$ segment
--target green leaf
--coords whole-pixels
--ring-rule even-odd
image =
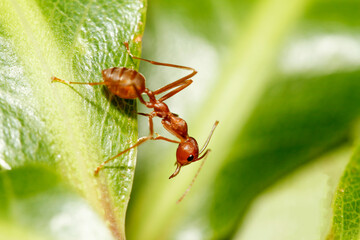
[[[346,166],[351,153],[351,146],[347,145],[328,154],[298,169],[282,179],[264,191],[255,199],[244,218],[244,222],[233,239],[240,240],[245,240],[249,239],[256,240],[266,239],[268,240],[291,239],[324,239],[330,229],[332,197],[342,173]]]
[[[50,239],[43,236],[40,236],[40,234],[36,234],[32,233],[29,229],[28,231],[24,229],[24,227],[19,226],[15,226],[14,223],[5,222],[1,220],[0,221],[0,230],[4,239],[11,240],[16,240],[20,239],[25,240],[43,240]]]
[[[360,211],[359,207],[360,201],[360,190],[358,182],[359,182],[360,170],[360,147],[358,146],[355,150],[353,155],[342,176],[334,196],[333,211],[333,218],[332,229],[327,239],[357,239],[359,235],[360,229],[360,219],[359,221]]]
[[[95,213],[87,203],[67,185],[62,182],[60,177],[50,170],[41,167],[31,166],[17,168],[11,171],[5,171],[0,174],[0,197],[1,201],[0,212],[0,223],[5,223],[0,225],[3,229],[2,236],[16,236],[13,229],[18,229],[20,237],[22,233],[29,233],[50,239],[113,239],[111,233],[99,216]],[[9,229],[4,227],[9,225]]]
[[[136,151],[132,151],[109,164],[96,178],[92,172],[101,162],[123,150],[137,139],[136,101],[110,97],[106,87],[70,86],[50,82],[52,75],[69,81],[90,82],[101,82],[101,69],[117,66],[136,67],[127,55],[122,42],[129,41],[132,52],[136,55],[140,54],[141,37],[144,29],[146,1],[37,1],[33,0],[15,1],[5,0],[0,2],[0,161],[2,168],[8,169],[26,165],[30,163],[50,166],[65,178],[105,220],[116,238],[123,239],[125,235],[124,230],[125,213],[130,193],[134,171]]]
[[[220,171],[216,179],[215,193],[210,212],[213,225],[220,232],[228,232],[237,225],[252,200],[256,195],[278,179],[305,163],[349,141],[354,120],[360,115],[360,110],[356,103],[360,100],[360,92],[354,95],[350,92],[360,89],[360,85],[357,80],[360,75],[360,72],[334,74],[304,79],[297,78],[291,81],[273,86],[265,93],[263,100],[258,105],[245,128],[236,141],[238,147],[233,150],[230,157],[233,159]],[[325,90],[321,83],[327,82]],[[229,204],[223,204],[225,198]],[[237,205],[236,211],[232,206]],[[287,99],[286,105],[282,102]]]

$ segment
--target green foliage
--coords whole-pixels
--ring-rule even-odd
[[[203,101],[197,101],[200,106],[190,105],[195,111],[185,109],[179,115],[187,117],[190,133],[201,142],[207,135],[213,121],[221,120],[210,146],[213,150],[193,188],[180,206],[174,203],[186,188],[196,168],[183,170],[182,175],[169,184],[162,182],[160,176],[165,178],[170,166],[169,159],[174,157],[174,152],[152,155],[139,165],[143,180],[136,184],[129,214],[129,234],[134,239],[182,239],[192,236],[196,239],[242,239],[243,223],[248,226],[250,220],[245,215],[258,195],[278,181],[308,163],[316,160],[352,143],[357,136],[356,126],[360,115],[359,96],[359,58],[355,57],[359,52],[358,35],[359,21],[355,12],[359,5],[358,1],[283,1],[279,0],[257,1],[223,1],[219,3],[211,2],[204,5],[204,0],[185,3],[158,0],[149,5],[149,22],[145,40],[144,56],[152,56],[170,61],[172,55],[178,54],[178,63],[189,64],[182,55],[186,49],[187,57],[200,72],[194,79],[194,86],[201,89],[189,93],[170,105],[171,109],[179,108],[202,91]],[[333,211],[326,205],[315,213],[326,212],[325,216],[319,216],[326,227],[315,232],[303,228],[298,237],[293,234],[286,221],[280,223],[285,236],[291,236],[295,239],[319,239],[328,237]],[[275,221],[269,226],[259,225],[262,219],[272,217],[259,215],[257,219],[259,226],[256,230],[260,239],[279,239],[280,234],[273,233],[274,238],[261,234],[261,227],[277,230],[279,223]],[[162,50],[163,54],[145,47],[148,41],[161,45],[165,42],[176,42],[177,46],[165,46]],[[322,193],[303,196],[309,198],[316,196],[330,202],[336,190],[332,187]],[[207,56],[205,50],[216,51],[217,65],[203,66]],[[155,155],[163,167],[154,167],[146,162],[153,162]],[[200,75],[205,71],[212,72],[210,79]],[[337,181],[339,173],[331,175],[331,181]],[[335,215],[343,211],[336,204],[335,209]],[[355,203],[351,217],[357,217]],[[334,218],[333,224],[342,219],[341,215]],[[166,36],[170,28],[175,37]],[[341,172],[346,162],[342,162],[342,167],[334,168]],[[308,219],[315,217],[309,214]]]
[[[73,228],[80,232],[75,239],[90,239],[83,233],[97,215],[106,222],[114,237],[121,239],[125,238],[124,228],[125,214],[132,184],[135,162],[135,150],[110,164],[111,168],[103,170],[97,178],[92,172],[102,161],[116,154],[136,139],[137,134],[135,101],[129,101],[109,96],[108,91],[102,87],[78,86],[74,87],[57,83],[51,84],[52,75],[69,81],[92,82],[101,82],[101,70],[109,67],[118,66],[136,67],[129,59],[122,43],[141,37],[144,29],[145,19],[145,1],[5,1],[0,2],[0,120],[0,153],[1,167],[11,171],[3,173],[4,179],[1,194],[6,202],[2,207],[6,216],[12,218],[17,227],[21,226],[51,235],[56,239],[70,239],[71,228],[64,237],[57,231],[59,226],[52,226],[55,215],[65,214],[71,220],[76,220],[77,211],[87,205],[78,201],[61,196],[68,194],[58,190],[57,184],[67,181],[92,208],[85,211]],[[54,178],[49,175],[37,175],[35,170],[26,166],[30,164],[36,166],[43,165],[53,168],[62,178]],[[140,44],[136,42],[130,44],[134,54],[139,54]],[[101,229],[105,238],[111,238],[105,229]],[[28,191],[32,199],[23,195],[22,191]],[[101,239],[97,234],[90,237]],[[91,215],[87,221],[85,214]]]
[[[167,101],[171,111],[176,112],[188,122],[189,132],[201,145],[205,140],[215,120],[221,121],[209,145],[212,151],[191,191],[180,205],[175,202],[186,189],[199,165],[194,163],[183,169],[175,179],[167,179],[173,171],[175,145],[160,142],[148,143],[141,148],[137,176],[127,219],[127,239],[244,239],[248,236],[255,236],[259,239],[337,239],[356,239],[359,233],[358,208],[359,150],[355,151],[349,165],[345,166],[352,145],[357,142],[360,111],[359,55],[360,49],[358,31],[360,24],[357,12],[360,6],[356,0],[312,0],[202,1],[152,0],[148,10],[149,16],[144,42],[144,57],[151,59],[194,67],[199,71],[190,87]],[[134,55],[140,55],[140,41],[144,30],[146,1],[18,1],[2,0],[0,4],[0,166],[4,169],[0,174],[0,233],[8,239],[124,239],[125,214],[133,179],[136,150],[114,161],[95,178],[92,171],[99,163],[130,145],[137,137],[135,102],[110,96],[105,87],[73,86],[49,82],[52,75],[69,81],[101,82],[101,70],[113,66],[137,67],[138,63],[129,59],[121,42],[129,41]],[[182,76],[182,71],[141,64],[149,89],[156,89]],[[322,219],[322,229],[315,229],[292,220],[299,219]],[[143,136],[148,133],[147,121],[139,120]],[[282,212],[290,213],[280,222],[276,221]],[[301,226],[301,230],[295,231],[293,225]],[[273,211],[257,212],[271,207]],[[156,132],[163,127],[155,124]],[[345,152],[337,155],[339,147]]]
[[[359,217],[360,213],[359,204],[359,185],[358,185],[360,173],[359,168],[360,168],[359,157],[359,148],[357,148],[342,177],[339,183],[338,189],[335,194],[334,210],[333,223],[333,227],[330,234],[328,239],[354,239],[358,238],[359,234],[360,226]]]
[[[0,216],[1,218],[2,238],[11,239],[86,239],[90,236],[94,236],[98,239],[113,239],[110,232],[106,227],[102,220],[93,211],[90,206],[73,191],[70,187],[65,185],[59,176],[47,169],[36,166],[26,166],[17,168],[11,171],[2,172],[0,178],[0,195],[1,203]],[[87,228],[86,232],[83,228]]]

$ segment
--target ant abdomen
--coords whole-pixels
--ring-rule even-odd
[[[138,98],[137,92],[141,95],[145,90],[145,77],[140,73],[135,70],[122,67],[114,67],[112,68],[106,69],[102,71],[102,74],[104,81],[108,88],[113,94],[125,99],[134,99]],[[135,90],[135,86],[137,90]]]

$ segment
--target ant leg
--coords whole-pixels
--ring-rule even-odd
[[[172,64],[159,62],[145,59],[134,56],[132,54],[130,51],[129,47],[128,42],[124,42],[123,44],[124,44],[126,48],[128,53],[132,58],[148,62],[154,65],[166,66],[171,67],[183,69],[194,71],[192,72],[194,73],[190,73],[195,75],[197,72],[196,70],[190,67],[179,65]]]
[[[141,94],[136,87],[135,84],[132,84],[133,87],[139,100],[142,104],[147,105],[145,101],[141,95]]]
[[[105,164],[111,161],[125,153],[138,146],[150,139],[152,138],[149,136],[146,137],[143,137],[139,138],[135,144],[127,149],[121,152],[115,156],[108,159],[102,163],[95,169],[94,174],[97,175],[98,175],[99,171],[105,166]]]
[[[149,119],[149,127],[150,133],[148,136],[139,138],[135,144],[128,148],[122,151],[115,156],[112,157],[108,159],[102,163],[95,169],[94,174],[97,175],[98,175],[99,171],[109,162],[115,159],[125,153],[136,147],[149,140],[153,138],[154,131],[153,128],[153,123],[152,118],[155,117],[150,114],[148,115]]]
[[[158,136],[154,138],[153,136],[151,139],[152,140],[164,140],[170,142],[179,144],[181,142],[174,140],[170,139],[162,136],[157,133],[154,133]],[[138,112],[137,114],[144,116],[145,116],[149,117],[150,115],[151,114],[143,113]],[[178,116],[177,114],[173,114],[173,115]]]
[[[151,139],[154,140],[163,140],[174,143],[180,144],[180,142],[175,140],[170,139],[162,136],[156,133],[157,137]]]
[[[168,90],[183,84],[184,81],[191,78],[192,77],[196,74],[197,74],[197,71],[193,68],[185,66],[159,62],[145,59],[133,56],[131,52],[130,51],[129,46],[127,42],[122,43],[124,44],[126,48],[128,53],[132,58],[148,62],[154,65],[158,65],[163,66],[178,68],[192,71],[191,73],[157,90],[153,92],[155,96],[156,95],[162,93]]]
[[[193,81],[190,79],[185,81],[179,86],[179,87],[168,93],[160,98],[159,101],[162,102],[176,94],[184,89],[190,85]]]
[[[147,116],[150,116],[150,114],[144,113],[137,112],[139,113],[136,114],[140,115],[149,117]]]
[[[143,113],[138,112],[137,114],[140,115],[144,116],[148,116],[151,114]],[[179,115],[175,113],[172,113],[172,115],[176,116],[174,117],[179,117]]]
[[[54,76],[51,77],[52,82],[56,81],[59,82],[69,84],[80,84],[95,85],[105,85],[105,82],[88,83],[80,82],[71,82],[60,79]]]
[[[197,73],[195,72],[194,74],[190,74],[175,81],[165,86],[154,91],[153,92],[154,95],[157,95],[162,93],[171,89],[182,85],[186,85],[186,87],[190,85],[192,83],[192,80],[190,80],[191,82],[189,83],[187,83],[188,78],[189,79]],[[180,90],[181,91],[183,88]]]

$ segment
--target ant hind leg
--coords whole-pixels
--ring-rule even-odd
[[[194,76],[198,72],[193,68],[189,67],[180,65],[159,62],[146,59],[137,57],[132,55],[129,48],[128,42],[124,42],[123,44],[124,44],[126,48],[128,53],[133,59],[137,59],[143,61],[145,61],[151,64],[156,65],[170,67],[188,70],[192,71],[191,73],[167,85],[155,91],[153,91],[153,94],[156,95],[164,92],[180,85],[183,85],[185,81],[189,79]]]
[[[59,82],[67,84],[80,84],[93,85],[91,86],[96,85],[105,85],[105,82],[98,82],[92,83],[76,82],[72,82],[60,79],[54,76],[51,77],[52,82]]]

